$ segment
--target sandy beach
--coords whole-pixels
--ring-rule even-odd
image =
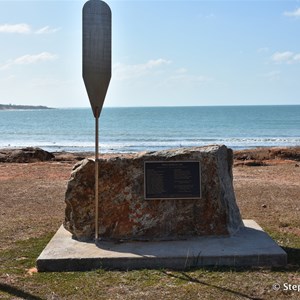
[[[82,154],[62,153],[55,153],[55,159],[47,162],[17,163],[0,163],[0,192],[1,202],[0,225],[1,231],[0,248],[5,248],[16,241],[41,236],[47,233],[55,232],[61,224],[64,218],[64,196],[68,180],[74,164],[85,156],[91,156],[91,153]],[[264,229],[274,231],[292,233],[300,236],[300,222],[299,218],[300,210],[299,200],[300,186],[299,148],[279,149],[263,148],[233,152],[235,157],[233,171],[236,197],[243,219],[253,219],[261,225]]]

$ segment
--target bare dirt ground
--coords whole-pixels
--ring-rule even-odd
[[[64,195],[69,177],[73,167],[78,158],[71,155],[61,154],[56,156],[56,160],[48,162],[20,163],[0,163],[0,249],[6,248],[17,240],[22,240],[34,237],[38,237],[50,232],[55,232],[64,220]],[[241,152],[235,153],[235,165],[233,169],[234,177],[234,185],[237,200],[243,219],[254,219],[264,228],[277,231],[293,233],[300,236],[300,171],[299,162],[295,160],[290,160],[280,157],[265,160],[265,156],[260,155],[263,159],[259,161],[258,166],[250,166],[246,163],[257,158],[258,153],[256,149],[251,157],[247,151],[248,158]]]
[[[273,161],[267,161],[268,165],[264,166],[251,167],[247,166],[238,166],[233,168],[234,178],[234,184],[236,197],[243,219],[253,219],[259,223],[263,228],[276,231],[293,233],[300,236],[300,168],[294,161],[282,160],[275,160]]]
[[[74,163],[50,162],[39,162],[37,163],[4,163],[0,164],[0,201],[1,205],[0,214],[0,249],[6,248],[16,241],[40,236],[48,232],[53,232],[59,227],[63,220],[64,216],[64,195],[68,179]]]

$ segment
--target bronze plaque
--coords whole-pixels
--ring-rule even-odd
[[[144,196],[146,200],[163,199],[201,199],[201,178],[200,161],[194,161],[149,161],[144,163]]]

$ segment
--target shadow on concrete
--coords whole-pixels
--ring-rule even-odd
[[[194,278],[190,276],[184,272],[179,272],[178,275],[172,274],[167,273],[166,271],[161,271],[166,275],[177,279],[184,280],[190,282],[196,283],[207,286],[213,288],[217,289],[223,292],[228,292],[236,296],[241,297],[252,300],[263,300],[263,298],[259,298],[250,296],[246,294],[236,291],[223,287],[207,283],[196,278]]]
[[[104,239],[100,239],[97,241],[89,241],[84,243],[95,244],[98,249],[113,252],[130,253],[144,257],[149,256],[157,256],[157,245],[161,250],[166,249],[165,253],[174,252],[181,246],[185,256],[186,254],[187,248],[193,256],[198,257],[200,253],[208,256],[233,255],[237,256],[248,255],[254,249],[253,253],[258,253],[257,250],[263,249],[258,255],[266,254],[265,249],[275,247],[279,250],[280,248],[271,238],[266,232],[258,229],[245,226],[233,235],[229,236],[197,236],[189,238],[158,240],[121,240],[123,241]],[[207,251],[200,250],[198,249],[204,249]]]
[[[17,288],[9,285],[8,284],[0,283],[0,291],[2,291],[9,294],[13,296],[15,296],[22,299],[35,300],[42,300],[44,299],[33,295],[32,295]]]

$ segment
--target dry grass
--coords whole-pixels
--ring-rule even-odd
[[[35,273],[33,268],[37,257],[64,219],[64,195],[68,179],[74,162],[56,162],[24,164],[0,163],[0,299],[157,299],[276,299],[300,299],[300,291],[272,291],[272,285],[276,283],[281,285],[287,283],[300,285],[300,168],[295,166],[295,161],[267,161],[271,165],[254,167],[240,166],[234,167],[234,182],[237,199],[243,218],[253,219],[260,225],[289,253],[289,264],[286,268],[276,269],[261,268],[257,269],[206,268],[181,272],[166,270],[146,270],[123,272],[98,270],[90,272],[48,273]]]

